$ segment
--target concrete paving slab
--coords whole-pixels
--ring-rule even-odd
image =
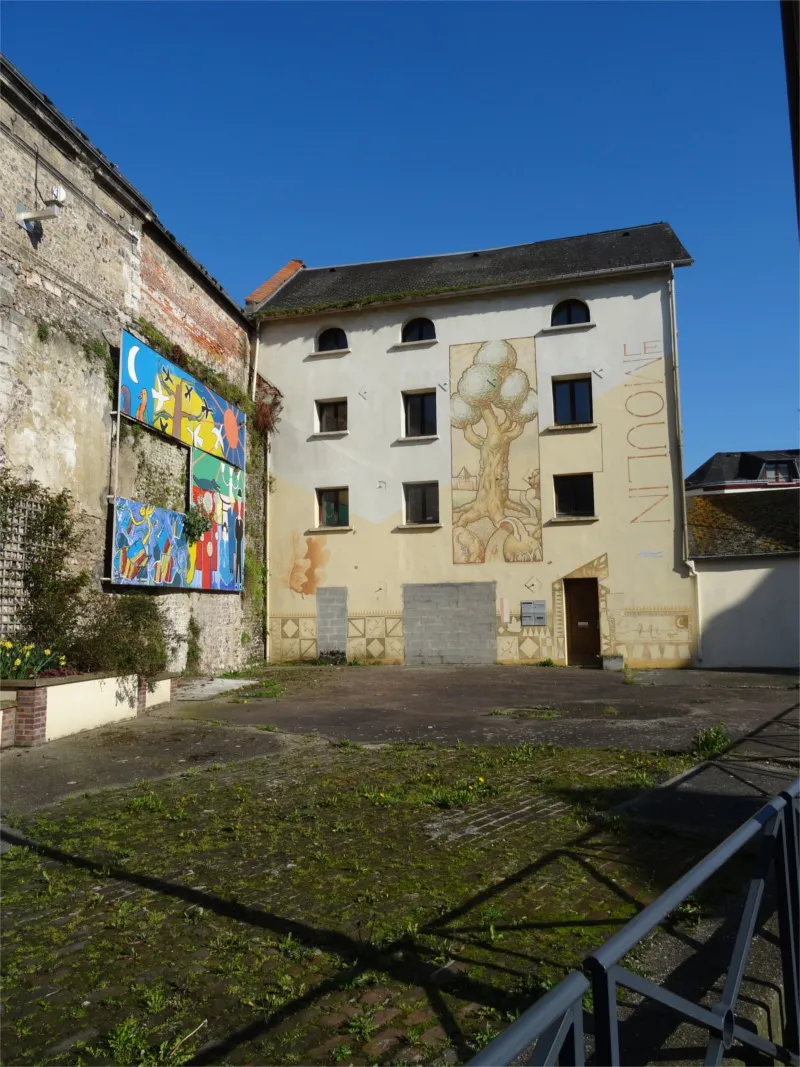
[[[180,702],[197,701],[211,699],[256,684],[255,680],[247,679],[203,678],[205,679],[194,679],[179,686],[176,700]]]

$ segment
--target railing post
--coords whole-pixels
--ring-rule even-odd
[[[562,1046],[558,1059],[559,1067],[584,1067],[585,1061],[584,1033],[583,1024],[583,1006],[581,998],[572,1008],[572,1024],[568,1034]]]
[[[592,980],[595,1047],[595,1061],[598,1067],[618,1067],[620,1062],[616,988],[616,982],[614,976],[615,966],[607,970],[591,956],[585,961]]]
[[[797,822],[794,800],[786,794],[782,794],[787,801],[781,818],[774,866],[784,995],[785,1017],[783,1045],[796,1055],[800,1054],[800,978],[797,940],[800,935],[798,927],[798,901],[797,896],[798,864]]]

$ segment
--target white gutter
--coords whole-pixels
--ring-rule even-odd
[[[695,595],[696,631],[695,658],[698,663],[702,663],[702,623],[700,587],[699,578],[693,561],[689,559],[688,522],[684,476],[681,407],[680,402],[679,373],[678,336],[675,296],[674,275],[674,266],[670,265],[668,284],[671,331],[674,402],[679,484],[682,554],[683,562],[694,581]]]

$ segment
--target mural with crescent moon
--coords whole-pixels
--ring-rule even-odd
[[[238,468],[245,467],[246,416],[242,411],[226,401],[214,391],[126,331],[122,331],[120,367],[120,409],[121,413],[185,444],[213,455]]]

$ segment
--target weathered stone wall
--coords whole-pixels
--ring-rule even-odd
[[[110,191],[114,180],[76,138],[73,143],[36,104],[4,86],[0,114],[0,464],[21,479],[34,479],[56,491],[67,488],[74,497],[84,536],[75,564],[90,570],[99,582],[107,575],[106,538],[113,481],[113,399],[116,394],[116,347],[122,326],[135,331],[142,316],[190,354],[245,389],[250,376],[250,345],[245,321],[122,192]],[[246,595],[178,592],[157,592],[166,615],[179,639],[171,669],[183,669],[190,616],[200,625],[201,670],[228,670],[264,653],[263,608],[260,598],[264,547],[264,445],[252,432],[248,451]],[[155,434],[126,423],[120,444],[118,494],[182,510],[188,486],[188,450]],[[35,185],[44,193],[57,183],[68,191],[59,219],[44,221],[42,240],[35,240],[14,222],[17,205],[36,209]]]

